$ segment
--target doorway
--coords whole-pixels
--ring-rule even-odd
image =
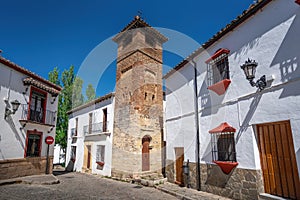
[[[184,160],[184,148],[182,147],[175,147],[176,164],[176,169],[175,167],[176,173],[176,178],[175,183],[181,185],[183,185],[183,168],[182,168]]]
[[[90,169],[91,159],[91,145],[87,145],[87,152],[88,150],[87,154],[88,152],[87,157],[87,169]]]
[[[142,171],[149,171],[150,169],[150,156],[149,145],[151,140],[151,136],[147,135],[142,138]]]
[[[300,199],[300,187],[298,171],[296,160],[294,147],[291,128],[289,121],[284,121],[280,122],[270,123],[257,125],[258,137],[258,141],[260,156],[264,184],[265,192],[270,194],[286,198],[296,199]]]

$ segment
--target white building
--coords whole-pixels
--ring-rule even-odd
[[[50,137],[55,138],[55,126],[56,122],[58,97],[61,88],[24,68],[0,56],[0,106],[1,113],[0,122],[1,131],[0,132],[0,179],[4,179],[22,176],[46,173],[46,159],[48,146],[45,142],[46,137]],[[54,143],[49,146],[49,151],[48,172],[52,174],[52,164]],[[14,109],[14,105],[19,105],[18,109]]]
[[[73,170],[83,172],[87,172],[95,174],[99,174],[107,176],[111,176],[112,143],[113,131],[113,117],[114,113],[113,109],[114,105],[113,101],[114,99],[114,93],[106,95],[74,109],[68,112],[69,116],[68,139],[66,160],[68,161],[66,164],[67,170]]]
[[[189,159],[190,175],[190,183],[192,187],[235,199],[256,199],[262,193],[294,199],[300,199],[300,186],[299,182],[300,164],[300,47],[300,2],[292,0],[260,0],[209,40],[165,76],[167,92],[166,97],[166,113],[165,125],[167,141],[167,174],[169,181],[185,185],[187,181],[183,174],[182,167]],[[252,60],[245,65],[255,65],[254,60],[258,64],[254,79],[251,86],[240,66],[244,65],[248,58]],[[261,90],[255,86],[256,80],[266,74],[266,87]],[[194,65],[197,70],[195,75]]]

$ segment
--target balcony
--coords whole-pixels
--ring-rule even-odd
[[[77,136],[77,133],[76,128],[71,128],[71,137]]]
[[[20,122],[24,122],[23,127],[27,126],[26,125],[26,123],[31,123],[40,124],[53,127],[56,125],[56,112],[55,112],[48,110],[42,108],[33,110],[29,108],[28,104],[22,104],[21,107],[22,113]]]
[[[99,122],[101,123],[94,123],[90,125],[87,125],[83,127],[83,131],[85,136],[94,135],[99,134],[110,135],[110,134],[107,129],[108,123],[107,121],[104,125],[103,122]]]

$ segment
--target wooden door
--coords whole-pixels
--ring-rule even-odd
[[[87,159],[87,169],[90,169],[91,157],[91,146],[89,145],[87,145],[87,152],[88,150],[87,154],[88,152]]]
[[[183,185],[183,170],[182,166],[183,168],[184,156],[184,148],[182,147],[175,147],[176,164],[176,179],[175,183],[181,185]]]
[[[289,121],[284,121],[282,122],[271,123],[265,124],[257,125],[260,156],[263,175],[265,191],[267,193],[287,198],[296,199],[300,199],[300,187],[298,171],[295,155],[295,153],[291,129]]]
[[[103,109],[103,128],[102,126],[103,132],[107,132],[107,108]]]
[[[142,171],[149,171],[150,169],[150,160],[149,149],[149,145],[150,141],[148,140],[143,140],[142,145]]]

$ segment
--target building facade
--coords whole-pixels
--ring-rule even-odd
[[[137,16],[119,33],[113,39],[118,45],[116,80],[116,91],[106,99],[107,95],[70,111],[67,158],[70,170],[91,172],[123,179],[128,179],[137,178],[146,173],[156,173],[161,175],[162,171],[163,161],[161,154],[163,149],[163,103],[162,80],[162,44],[168,40],[138,16]],[[92,137],[88,134],[84,134],[85,126],[93,127],[92,122],[102,123],[104,119],[101,114],[95,116],[95,112],[103,113],[104,106],[107,111],[108,129],[106,132],[98,131],[98,137]],[[98,144],[105,146],[104,166],[98,171],[99,163],[96,165]],[[104,97],[105,101],[101,101]]]
[[[165,76],[167,92],[166,97],[166,118],[165,122],[167,142],[167,176],[169,181],[185,185],[189,184],[193,188],[236,199],[257,199],[264,193],[276,196],[293,199],[300,199],[300,185],[299,181],[300,165],[300,114],[300,95],[299,91],[300,79],[300,45],[300,6],[296,1],[276,0],[261,0],[253,5],[205,43],[189,57],[179,64]],[[245,74],[242,68],[247,69],[257,65],[255,77],[250,73]],[[189,162],[189,181],[181,168]]]
[[[23,176],[39,174],[48,173],[52,173],[52,164],[54,143],[49,146],[49,158],[47,163],[48,144],[44,141],[48,137],[55,138],[55,130],[57,111],[58,96],[61,89],[60,87],[0,56],[0,72],[1,76],[0,83],[1,88],[0,95],[2,102],[0,103],[1,117],[0,124],[1,128],[0,145],[0,179],[5,179]]]
[[[168,40],[165,37],[137,16],[112,40],[118,44],[117,68],[116,77],[116,92],[114,110],[114,138],[113,136],[112,172],[115,177],[125,177],[132,178],[141,174],[146,171],[161,172],[162,164],[161,150],[162,152],[163,106],[162,77],[162,44]]]
[[[70,116],[68,128],[68,138],[66,159],[67,161],[66,166],[67,170],[84,172],[103,175],[106,176],[111,176],[111,163],[112,149],[113,127],[113,118],[114,114],[113,110],[114,100],[114,93],[111,93],[72,110],[68,112],[69,116]]]

